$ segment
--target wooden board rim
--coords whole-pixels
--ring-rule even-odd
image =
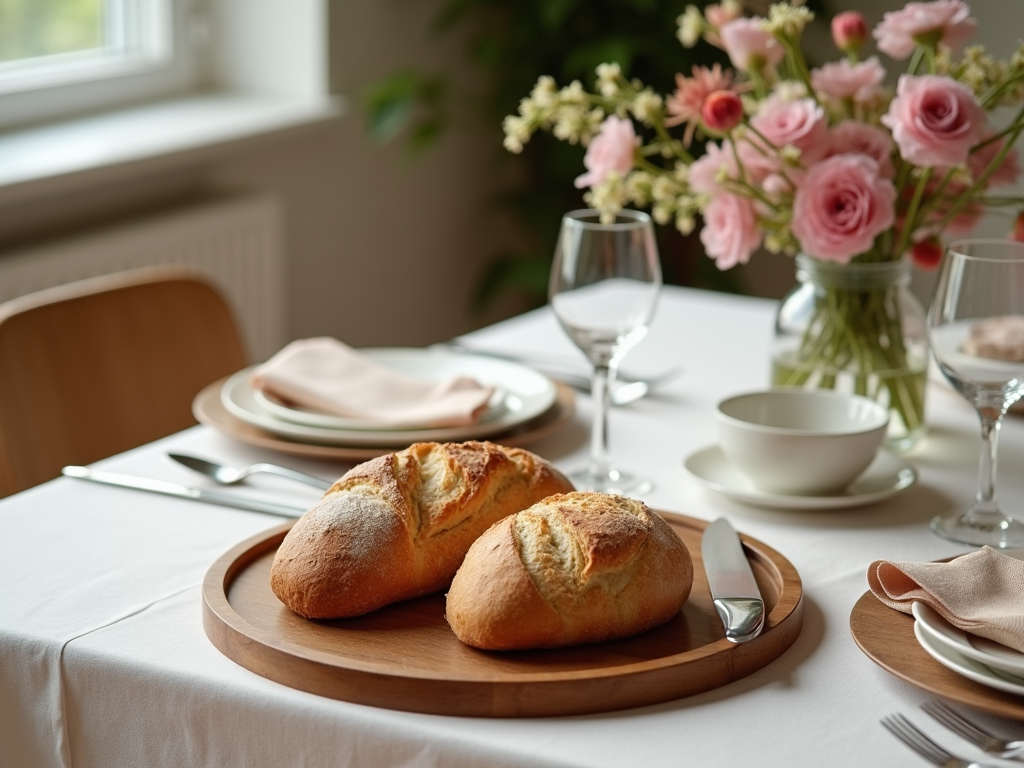
[[[300,442],[278,436],[245,422],[228,412],[221,402],[220,395],[222,387],[228,376],[203,388],[193,400],[192,411],[197,421],[243,443],[294,455],[316,458],[352,461],[363,461],[406,448],[406,444],[389,447],[363,447]],[[572,418],[575,412],[575,396],[571,387],[555,380],[556,401],[547,411],[522,424],[515,426],[505,432],[485,438],[491,442],[516,447],[526,446],[563,428]]]
[[[520,673],[515,675],[503,672],[490,677],[476,673],[466,676],[406,668],[400,677],[415,684],[515,690],[520,686],[558,688],[575,684],[600,685],[605,682],[658,676],[729,653],[737,654],[725,677],[704,685],[687,680],[673,696],[663,690],[646,698],[629,689],[616,700],[592,701],[556,711],[544,711],[543,705],[525,705],[525,710],[509,712],[496,705],[496,711],[462,711],[439,696],[433,704],[388,700],[387,694],[367,693],[353,697],[349,689],[374,691],[382,681],[394,681],[394,666],[349,659],[343,668],[319,651],[276,641],[262,633],[233,608],[227,593],[237,574],[278,544],[293,523],[288,523],[253,537],[228,551],[210,567],[203,584],[203,621],[208,637],[219,650],[241,666],[283,684],[323,695],[364,704],[439,714],[489,716],[546,716],[606,711],[650,704],[691,695],[732,682],[770,663],[793,644],[802,626],[802,587],[798,574],[788,560],[759,541],[740,534],[749,556],[777,578],[778,600],[766,618],[766,630],[753,642],[737,646],[722,638],[689,651],[641,661],[611,665],[605,668]],[[316,666],[319,677],[340,675],[356,681],[339,694],[328,679],[311,685],[288,670],[295,664]],[[707,522],[672,513],[659,512],[672,523],[701,533]],[[766,653],[757,654],[759,640]]]
[[[850,630],[856,644],[871,661],[895,676],[929,693],[997,715],[1017,720],[1024,720],[1024,698],[977,683],[947,668],[931,657],[920,645],[914,636],[914,617],[884,605],[869,589],[859,598],[850,614]]]

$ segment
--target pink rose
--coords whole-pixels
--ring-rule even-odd
[[[845,59],[824,65],[811,71],[811,80],[814,90],[836,98],[870,97],[885,78],[885,70],[875,56],[855,64]]]
[[[861,13],[854,11],[846,11],[838,14],[832,19],[831,26],[833,41],[840,50],[847,52],[859,50],[867,40],[868,32],[866,21]]]
[[[702,194],[714,195],[720,191],[720,186],[718,180],[719,173],[724,169],[724,173],[730,177],[735,177],[737,172],[736,164],[732,155],[731,145],[725,140],[720,148],[715,142],[708,142],[705,147],[705,153],[693,163],[689,167],[688,179],[690,188],[695,192]]]
[[[976,22],[970,16],[969,6],[960,0],[936,0],[928,3],[916,2],[908,3],[902,10],[885,13],[882,20],[873,31],[879,49],[893,58],[901,60],[910,57],[919,44],[934,45],[941,43],[949,47],[955,47],[973,36]]]
[[[742,71],[761,70],[767,65],[773,66],[781,61],[785,53],[783,48],[770,33],[761,28],[762,19],[758,17],[735,18],[720,27],[719,32],[723,46],[735,68]]]
[[[967,164],[972,176],[977,181],[1003,148],[1005,144],[1004,139],[998,139],[986,144],[971,152],[967,160]],[[1017,149],[1011,149],[1004,158],[1001,164],[988,178],[986,186],[1014,185],[1021,174]],[[983,136],[982,141],[987,140],[988,136]]]
[[[872,125],[852,120],[846,120],[833,127],[829,133],[829,145],[828,156],[849,153],[868,155],[878,163],[880,176],[891,178],[895,175],[892,157],[894,146],[891,136],[884,130]]]
[[[631,121],[612,115],[605,119],[598,134],[590,142],[583,162],[588,172],[576,178],[575,183],[576,188],[592,187],[601,184],[612,171],[624,175],[633,168],[634,151],[639,142]]]
[[[965,162],[972,147],[979,142],[986,123],[986,113],[966,86],[946,76],[927,75],[919,76],[902,75],[898,81],[897,95],[880,121],[892,130],[893,137],[904,159],[916,165],[946,168]]]
[[[786,146],[793,146],[801,151],[800,161],[806,167],[823,157],[828,148],[827,133],[827,120],[823,109],[812,99],[807,98],[788,101],[774,94],[765,100],[755,116],[751,118],[750,124],[778,150]],[[749,140],[756,142],[756,138],[752,135]]]
[[[880,176],[877,163],[869,156],[854,154],[840,154],[827,159],[810,168],[805,175],[794,196],[792,230],[805,253],[821,259],[846,264],[855,256],[870,249],[875,237],[894,223],[895,187],[891,181]]]
[[[709,257],[714,258],[719,269],[724,270],[749,261],[751,254],[759,247],[761,240],[761,233],[758,227],[755,211],[750,199],[727,193],[720,193],[714,197],[702,212],[704,221],[700,235],[700,239]]]

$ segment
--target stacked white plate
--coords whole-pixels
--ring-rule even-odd
[[[974,681],[986,686],[1018,695],[1024,695],[1024,653],[982,637],[964,631],[952,625],[933,609],[923,603],[915,602],[912,607],[915,637],[926,652],[942,665]],[[1024,560],[1024,549],[1007,553]]]
[[[254,387],[251,382],[252,367],[242,370],[228,379],[221,388],[221,402],[230,413],[242,421],[289,440],[314,444],[369,448],[392,447],[416,442],[482,439],[508,431],[546,412],[556,401],[557,389],[550,379],[529,367],[509,361],[434,348],[380,348],[360,350],[370,359],[408,375],[428,379],[444,380],[456,376],[470,376],[482,384],[495,387],[495,393],[482,417],[474,424],[449,427],[431,427],[423,424],[409,423],[381,426],[375,423],[301,409],[272,399]]]

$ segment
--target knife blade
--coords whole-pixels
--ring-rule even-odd
[[[164,481],[103,471],[80,466],[67,466],[62,469],[63,475],[109,485],[145,491],[203,502],[291,518],[296,518],[305,512],[306,508],[298,508],[243,497],[228,493],[199,489]]]
[[[764,604],[739,537],[726,518],[718,518],[706,527],[702,538],[701,549],[705,569],[715,608],[724,626],[726,638],[735,643],[742,643],[752,640],[760,634],[764,623]]]

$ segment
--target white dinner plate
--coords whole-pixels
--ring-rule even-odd
[[[1000,670],[992,669],[981,663],[967,657],[940,641],[922,627],[921,623],[914,621],[914,634],[922,648],[939,663],[957,673],[988,687],[1019,695],[1024,695],[1024,679]]]
[[[917,477],[916,470],[906,461],[886,451],[880,451],[872,463],[850,486],[836,493],[818,496],[790,495],[770,493],[759,489],[728,460],[717,444],[694,452],[684,460],[683,467],[693,481],[705,488],[734,500],[761,507],[808,510],[845,508],[878,502],[913,485]]]
[[[915,619],[932,639],[948,647],[967,658],[977,661],[989,667],[1017,676],[1024,677],[1024,654],[992,640],[969,633],[949,623],[936,611],[923,602],[913,602],[912,612]],[[1024,555],[1024,549],[1005,553],[1014,556]]]
[[[557,391],[552,380],[528,367],[507,361],[435,349],[390,349],[386,350],[360,350],[379,359],[417,359],[418,372],[431,371],[436,378],[446,378],[453,375],[470,375],[482,383],[500,388],[503,394],[501,405],[494,417],[471,425],[422,429],[377,431],[361,429],[337,429],[298,424],[281,419],[265,410],[256,400],[251,382],[252,367],[242,370],[230,377],[221,388],[221,402],[230,413],[243,421],[273,434],[299,442],[356,447],[393,447],[400,444],[429,441],[457,441],[483,438],[506,431],[545,412],[555,403]]]

